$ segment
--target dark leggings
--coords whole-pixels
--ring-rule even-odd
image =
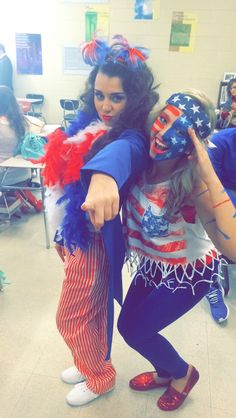
[[[129,346],[136,350],[152,364],[160,377],[170,377],[179,378],[183,377],[187,374],[188,364],[179,355],[171,344],[159,332],[167,326],[175,321],[191,309],[209,292],[210,284],[206,282],[200,282],[203,278],[199,273],[195,273],[193,281],[195,283],[194,292],[188,283],[185,288],[180,287],[172,272],[168,278],[173,279],[171,287],[179,286],[174,292],[164,284],[161,284],[157,287],[140,277],[134,279],[130,287],[123,305],[118,321],[118,328],[120,333]],[[210,280],[214,273],[217,273],[218,264],[215,260],[214,272],[207,269],[204,273],[204,279]],[[159,277],[155,277],[155,284],[159,283],[161,279],[161,274],[158,269]]]

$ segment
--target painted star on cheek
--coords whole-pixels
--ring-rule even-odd
[[[186,116],[182,116],[180,119],[183,124],[186,124],[188,121]]]
[[[198,127],[202,126],[203,120],[200,120],[199,117],[196,121],[196,123],[197,127]]]

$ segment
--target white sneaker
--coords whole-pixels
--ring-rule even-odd
[[[81,406],[86,404],[94,400],[103,395],[104,394],[97,394],[91,391],[87,386],[85,381],[83,382],[78,384],[74,386],[74,388],[70,391],[66,397],[66,399],[69,405],[74,406]],[[110,392],[113,388],[105,392],[106,393]]]
[[[65,383],[72,384],[76,385],[74,384],[80,383],[86,380],[85,376],[82,375],[75,366],[73,366],[61,372],[61,378]]]
[[[97,394],[93,392],[87,387],[86,382],[81,382],[83,383],[76,384],[72,390],[70,391],[66,397],[66,399],[69,405],[74,406],[81,406],[86,404],[94,400],[100,396],[100,394]]]

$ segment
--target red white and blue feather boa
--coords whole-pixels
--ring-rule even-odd
[[[45,166],[42,173],[44,179],[44,183],[47,188],[46,199],[46,205],[51,225],[56,232],[56,229],[65,245],[72,253],[77,246],[84,250],[88,247],[90,232],[86,213],[81,210],[81,206],[85,199],[85,194],[80,182],[80,171],[84,164],[84,158],[98,137],[106,133],[108,129],[100,120],[92,123],[72,137],[68,137],[66,133],[59,129],[48,136],[48,142],[45,148],[45,154],[40,160]]]

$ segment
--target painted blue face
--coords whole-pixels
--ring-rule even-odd
[[[190,118],[180,109],[172,105],[167,105],[158,117],[154,122],[151,129],[151,137],[150,156],[154,159],[160,161],[174,159],[181,157],[187,152],[192,151],[193,145],[188,133],[188,129],[191,124]]]

